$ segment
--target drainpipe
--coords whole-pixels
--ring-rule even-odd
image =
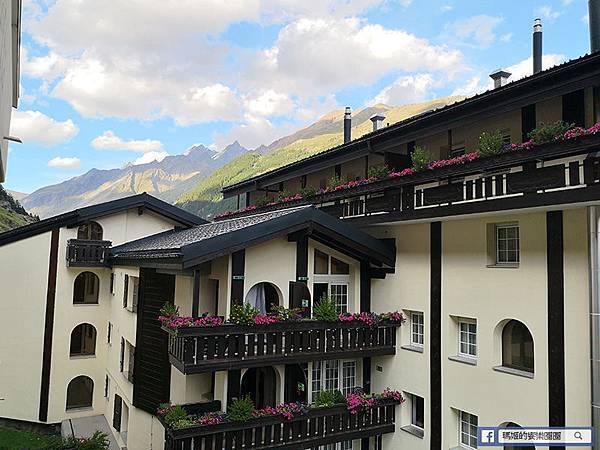
[[[592,424],[595,436],[600,436],[600,322],[600,298],[599,294],[600,268],[599,260],[600,226],[600,218],[598,214],[600,210],[597,206],[589,206],[588,211],[589,241],[589,257],[590,293],[590,342],[591,364],[591,412]],[[600,450],[600,441],[597,437],[594,443],[593,450]]]

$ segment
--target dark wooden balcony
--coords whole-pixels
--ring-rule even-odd
[[[368,410],[360,411],[356,414],[351,414],[345,405],[326,408],[308,410],[305,415],[297,416],[290,420],[280,416],[275,416],[252,419],[245,422],[227,422],[215,425],[199,425],[194,427],[176,430],[165,425],[165,450],[182,450],[193,449],[216,450],[251,449],[295,450],[316,448],[324,445],[371,437],[395,432],[395,408],[398,402],[391,400],[381,400],[378,405]]]
[[[362,224],[390,221],[424,219],[457,215],[592,201],[600,199],[600,133],[571,140],[553,142],[526,149],[511,151],[488,157],[482,157],[470,162],[442,167],[396,178],[389,178],[350,188],[324,193],[305,199],[257,208],[247,212],[235,213],[229,216],[254,214],[269,210],[286,208],[303,204],[312,204],[337,217]]]
[[[107,265],[107,261],[112,242],[110,241],[106,241],[70,239],[67,244],[67,265],[70,267],[99,267]]]
[[[302,321],[252,326],[240,326],[229,324],[216,327],[192,327],[173,330],[165,328],[169,333],[169,356],[171,363],[183,373],[187,374],[254,367],[267,365],[295,363],[327,359],[339,359],[386,355],[394,355],[396,351],[396,331],[399,323],[388,321],[381,321],[376,326],[370,327],[359,321],[329,323],[314,321]]]

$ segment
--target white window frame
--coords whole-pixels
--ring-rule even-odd
[[[500,266],[505,265],[516,265],[520,264],[520,229],[518,223],[505,223],[501,224],[496,224],[494,227],[495,264]],[[516,240],[516,260],[510,260],[502,261],[500,256],[501,252],[505,252],[507,257],[511,252],[515,252],[514,250],[508,250],[507,248],[500,250],[500,241],[507,242]],[[504,229],[516,229],[517,234],[516,238],[500,238],[499,231]]]
[[[424,330],[425,332],[424,323],[424,313],[415,311],[410,313],[410,345],[412,346],[421,348],[424,347]],[[420,317],[419,321],[415,322],[415,317]],[[418,337],[415,341],[415,336],[420,336],[420,343]],[[415,324],[417,328],[417,332],[415,332]]]
[[[458,348],[458,355],[467,358],[476,359],[478,355],[477,340],[477,321],[473,319],[459,318],[458,321],[458,336],[457,340]],[[466,353],[462,351],[462,346],[463,344],[469,347],[474,347],[475,353],[473,354],[468,352]],[[471,330],[467,330],[463,333],[462,327],[463,325],[469,328],[474,325],[475,329],[475,333],[471,332]],[[468,337],[470,335],[474,335],[474,343],[469,342]],[[464,335],[468,336],[466,342],[462,339]]]
[[[313,402],[318,393],[327,390],[339,390],[345,395],[358,385],[358,364],[356,360],[325,360],[323,361],[317,361],[313,363],[311,375],[311,394]],[[353,376],[348,375],[353,374]]]
[[[410,394],[411,406],[411,419],[410,417],[411,426],[420,430],[424,430],[425,418],[425,405],[424,398],[415,394]],[[417,404],[416,399],[417,398],[423,399],[423,427],[420,426],[415,423],[415,416],[416,416],[415,412]]]
[[[335,300],[338,313],[348,313],[349,297],[349,282],[331,282],[328,287],[330,299],[331,298]],[[342,288],[342,292],[338,292],[334,293],[334,288]],[[344,300],[344,296],[346,301],[339,301]]]
[[[458,441],[460,446],[464,448],[473,449],[477,449],[477,438],[478,416],[461,410],[458,413]],[[463,432],[463,423],[469,428],[469,432]],[[473,439],[475,442],[475,447],[471,446],[471,442]],[[466,438],[469,442],[465,443],[463,438]],[[474,425],[473,423],[472,418],[476,419]],[[471,433],[473,426],[474,428],[474,434]]]

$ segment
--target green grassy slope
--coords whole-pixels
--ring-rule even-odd
[[[323,122],[329,125],[320,128],[325,133],[295,141],[270,153],[262,154],[251,152],[238,157],[216,171],[193,188],[179,197],[176,204],[200,216],[210,218],[216,214],[235,208],[234,199],[223,200],[219,190],[223,187],[311,156],[336,146],[344,142],[342,133],[330,133],[331,123],[337,123],[335,129],[342,130],[343,111],[331,113],[321,118],[319,122]],[[386,122],[395,123],[428,110],[441,107],[462,99],[461,97],[448,97],[431,101],[392,108],[384,105],[377,105],[385,110]],[[371,123],[366,116],[357,121],[357,116],[362,116],[359,110],[354,119],[355,126],[351,129],[353,138],[359,137],[371,131],[372,127]],[[311,127],[316,128],[314,123]]]
[[[14,200],[10,194],[6,192],[2,186],[0,186],[0,233],[5,231],[25,225],[40,219],[30,216],[18,201]]]

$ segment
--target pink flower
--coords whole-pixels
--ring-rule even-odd
[[[391,390],[387,387],[381,394],[382,398],[387,399],[392,399],[398,402],[403,403],[405,400],[402,395],[399,391]]]
[[[399,172],[392,172],[387,176],[390,178],[402,177],[407,175],[411,175],[415,173],[415,170],[412,168],[406,168]]]
[[[224,421],[224,417],[222,413],[215,412],[211,412],[205,414],[198,419],[198,422],[202,425],[216,425],[221,423]]]
[[[277,316],[258,314],[254,319],[254,323],[258,325],[265,325],[277,323],[279,322],[279,318]]]

